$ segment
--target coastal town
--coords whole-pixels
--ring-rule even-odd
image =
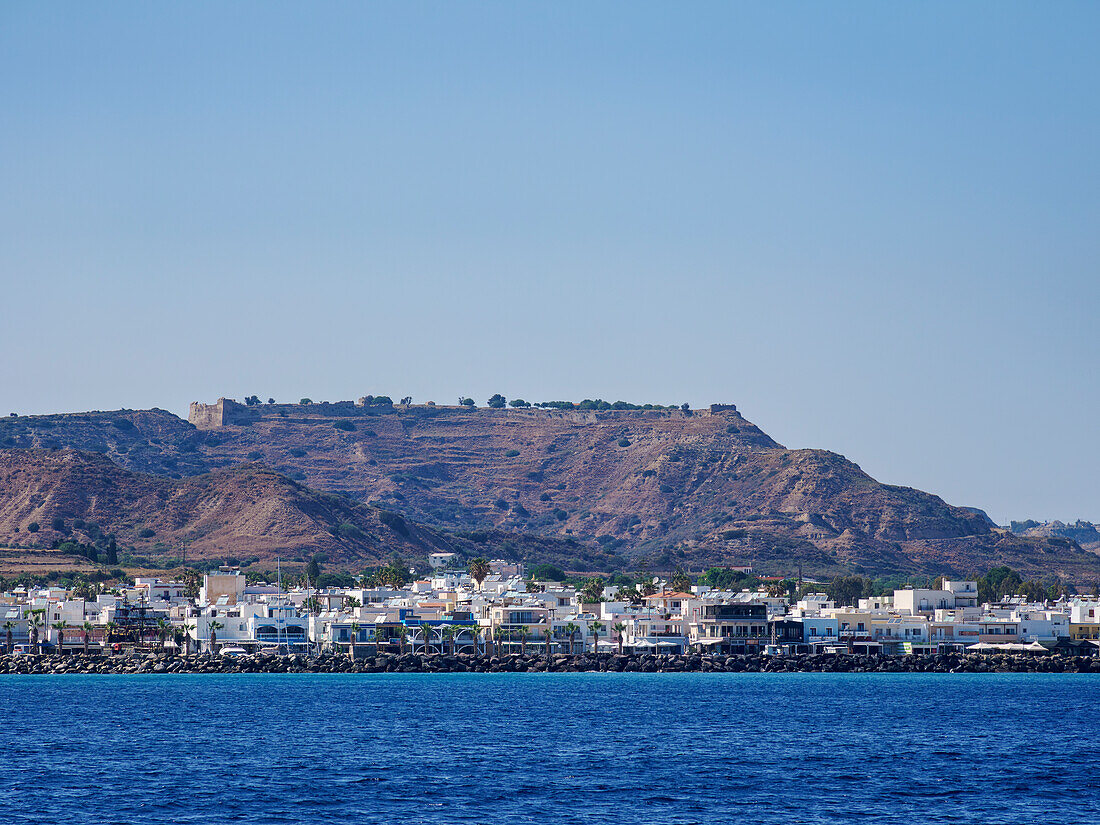
[[[431,556],[431,573],[405,581],[380,582],[378,576],[365,576],[355,586],[322,588],[258,581],[233,567],[217,568],[189,581],[140,576],[124,586],[79,594],[63,587],[15,587],[0,595],[0,644],[6,654],[205,654],[227,657],[257,654],[342,655],[354,660],[386,653],[462,656],[606,654],[631,655],[880,655],[968,653],[1094,656],[1100,651],[1100,600],[1095,596],[1063,596],[1053,601],[1030,601],[1023,595],[980,604],[977,581],[938,580],[936,588],[901,588],[888,595],[853,599],[854,605],[839,604],[823,592],[786,593],[775,587],[733,590],[654,577],[639,586],[603,586],[600,580],[577,586],[528,577],[521,563],[476,559],[464,565],[447,553]]]

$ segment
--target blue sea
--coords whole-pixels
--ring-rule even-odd
[[[83,823],[569,823],[1100,823],[1100,678],[1088,675],[748,674],[587,674],[69,676],[0,678],[0,824]]]

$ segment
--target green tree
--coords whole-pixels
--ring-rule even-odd
[[[189,599],[196,599],[198,596],[202,578],[199,572],[191,568],[185,568],[181,575],[184,585],[184,596]]]
[[[93,629],[93,625],[88,621],[84,621],[82,626],[83,634],[83,653],[86,657],[89,652],[89,638],[90,634]]]
[[[459,397],[459,403],[461,406],[472,407],[476,405],[473,399],[468,397]]]
[[[108,621],[105,626],[104,639],[104,652],[106,652],[108,646],[116,637],[118,627],[118,623],[113,621]]]
[[[43,608],[29,610],[28,624],[30,633],[29,639],[32,650],[32,652],[36,654],[40,652],[39,639],[39,630],[44,624],[44,619],[45,609]]]
[[[749,577],[740,571],[727,568],[712,567],[705,572],[701,580],[702,584],[715,589],[728,590],[737,588]]]
[[[108,540],[103,563],[109,566],[114,566],[118,564],[117,546],[115,537],[111,535]]]
[[[215,620],[210,622],[208,626],[209,633],[208,648],[212,653],[217,653],[217,631],[226,627],[223,623]]]
[[[594,577],[587,580],[581,589],[583,602],[588,604],[602,602],[603,598],[604,580],[599,577]]]
[[[506,405],[506,400],[504,396],[498,393],[491,396],[488,400],[487,404],[490,408],[497,409],[504,408]]]
[[[677,569],[671,578],[670,585],[673,591],[691,593],[691,580],[687,573],[681,569]]]
[[[978,593],[979,601],[986,603],[999,601],[1006,595],[1016,593],[1018,589],[1023,583],[1022,577],[1014,570],[1006,566],[999,566],[992,569],[978,579]]]
[[[522,625],[517,630],[520,640],[520,651],[521,655],[525,655],[526,651],[526,645],[530,632],[529,627]]]
[[[311,399],[307,397],[300,398],[299,404],[303,406],[307,406],[313,403]]]
[[[471,578],[476,582],[478,589],[480,589],[484,580],[488,577],[490,570],[490,566],[488,560],[479,556],[469,561],[468,566],[468,571]]]
[[[6,643],[5,652],[11,654],[13,647],[13,630],[15,626],[15,622],[9,620],[4,622],[3,627],[5,631]]]
[[[615,632],[618,644],[618,651],[620,655],[623,653],[623,647],[625,639],[625,632],[627,627],[624,623],[620,622],[615,624],[612,628]]]
[[[636,586],[620,586],[614,596],[614,601],[627,602],[633,605],[640,605],[644,602],[644,598]]]
[[[859,576],[841,576],[833,578],[826,590],[828,597],[839,606],[855,605],[859,597],[871,596],[872,581]]]
[[[530,569],[530,576],[531,580],[553,581],[560,582],[564,581],[567,577],[565,573],[561,568],[551,564],[534,564]]]
[[[64,645],[64,632],[66,628],[66,623],[61,621],[51,623],[51,628],[57,631],[58,643],[57,642],[58,653],[60,654],[64,652],[63,643]]]
[[[598,654],[598,640],[600,631],[604,628],[604,624],[598,621],[592,621],[588,626],[593,638],[593,652]]]
[[[452,625],[443,625],[439,628],[440,648],[440,652],[449,651],[449,654],[453,656],[455,653],[455,642],[456,628]]]
[[[351,659],[354,661],[357,636],[360,628],[359,622],[353,621],[350,626],[350,641],[349,650]]]
[[[580,629],[575,623],[570,622],[563,628],[569,640],[569,653],[571,656],[574,652],[575,646],[575,638]]]
[[[321,566],[316,556],[314,556],[306,566],[305,573],[307,580],[311,582],[315,585],[321,573]]]
[[[530,408],[531,404],[522,399],[514,399],[508,404],[514,408]]]

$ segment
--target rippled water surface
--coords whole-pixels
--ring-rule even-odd
[[[7,823],[306,823],[535,822],[970,823],[1100,823],[1100,758],[1098,754],[1100,679],[1091,675],[719,674],[302,675],[0,677],[0,822]]]

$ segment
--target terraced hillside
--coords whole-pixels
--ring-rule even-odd
[[[485,536],[539,539],[568,542],[576,561],[593,566],[648,565],[655,569],[752,562],[759,568],[878,572],[984,569],[986,558],[1035,556],[1026,566],[1054,563],[1049,555],[1034,552],[1045,543],[1001,534],[981,512],[947,504],[937,497],[914,489],[880,484],[840,455],[818,450],[786,450],[729,406],[702,410],[580,411],[340,404],[250,406],[221,402],[217,407],[194,404],[192,417],[203,429],[163,411],[125,411],[7,419],[0,423],[0,447],[74,448],[97,453],[126,469],[178,479],[242,465],[263,465],[307,487],[400,513],[409,523]],[[1061,547],[1061,573],[1084,570],[1100,558],[1071,547]]]

